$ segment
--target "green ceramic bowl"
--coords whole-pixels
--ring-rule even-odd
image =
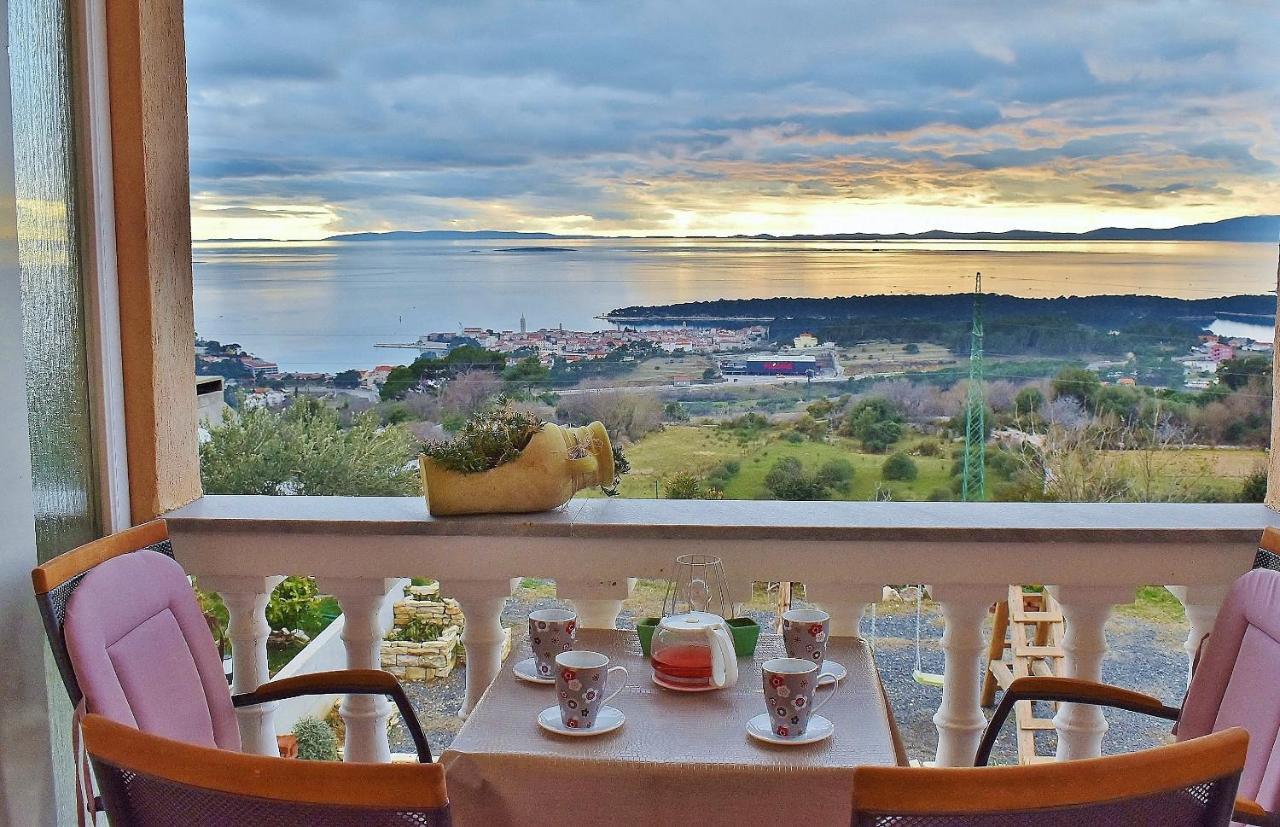
[[[657,617],[648,617],[637,620],[636,629],[640,641],[643,654],[645,657],[649,657],[651,653],[650,649],[653,636],[661,619]]]
[[[754,655],[761,629],[758,623],[749,618],[734,618],[726,621],[734,643],[735,653],[738,657],[750,657]]]

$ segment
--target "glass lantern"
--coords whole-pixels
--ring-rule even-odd
[[[732,616],[733,607],[726,584],[721,559],[716,556],[700,554],[690,554],[677,557],[671,579],[668,581],[663,610],[664,617],[694,612],[710,613],[726,619]]]

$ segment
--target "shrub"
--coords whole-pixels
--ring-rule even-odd
[[[816,480],[821,484],[833,488],[841,493],[846,493],[850,490],[855,471],[854,466],[846,459],[832,459],[821,466],[816,475]]]
[[[338,761],[338,747],[336,735],[330,725],[319,719],[308,717],[297,720],[292,730],[297,740],[298,758],[303,760],[330,761]]]
[[[699,480],[693,474],[686,472],[680,472],[669,477],[663,481],[663,492],[666,499],[703,499],[703,494]]]
[[[828,399],[819,399],[808,405],[806,409],[809,415],[815,419],[824,419],[830,415],[834,408],[834,403]]]
[[[417,473],[407,467],[416,453],[416,439],[402,426],[384,427],[373,410],[353,415],[345,427],[338,412],[311,398],[301,398],[283,412],[260,409],[244,410],[210,431],[210,439],[200,446],[201,474],[205,494],[232,494],[348,496],[403,496],[421,493]]]
[[[684,406],[680,402],[674,401],[666,403],[663,408],[663,417],[670,421],[681,422],[685,422],[689,421],[690,417]]]
[[[754,412],[749,412],[736,418],[721,423],[720,428],[727,430],[734,430],[746,435],[753,435],[765,430],[770,426],[768,420],[764,415]]]
[[[828,425],[825,421],[819,421],[811,415],[807,414],[794,423],[792,433],[799,437],[806,438],[818,442],[824,441],[827,435]],[[790,440],[797,442],[802,440]]]
[[[1043,408],[1046,401],[1043,393],[1039,388],[1032,386],[1024,388],[1017,393],[1014,399],[1014,414],[1020,416],[1027,416],[1038,412]]]
[[[1241,489],[1238,495],[1238,501],[1249,503],[1262,503],[1266,495],[1267,483],[1267,473],[1265,469],[1257,469],[1245,478]]]
[[[1086,407],[1091,406],[1102,386],[1097,374],[1082,368],[1063,368],[1051,382],[1055,397],[1072,397]]]
[[[794,444],[805,442],[805,436],[797,431],[793,430],[788,432],[784,435],[784,439],[788,442]]]
[[[928,495],[927,500],[933,502],[943,502],[952,500],[952,494],[947,488],[935,488]]]
[[[799,460],[794,457],[784,457],[777,460],[766,475],[764,481],[765,488],[777,499],[798,501],[826,499],[828,493],[828,486],[818,479],[816,475],[811,475],[806,472]]]
[[[916,479],[918,475],[918,469],[914,461],[906,454],[902,452],[897,452],[886,459],[882,467],[882,475],[885,480],[910,481]]]
[[[385,638],[390,641],[404,641],[422,643],[438,640],[445,629],[442,625],[427,622],[419,618],[413,618],[401,627],[392,630]]]
[[[561,397],[556,410],[557,417],[562,424],[584,425],[592,421],[600,421],[615,440],[624,437],[634,442],[663,426],[664,408],[660,399],[652,393],[596,387],[593,392]],[[593,383],[586,383],[581,387],[590,388]]]
[[[740,467],[739,462],[731,460],[726,462],[712,470],[708,476],[706,482],[710,489],[717,490],[723,492],[727,487],[731,479],[738,474]]]
[[[443,469],[464,473],[473,473],[489,470],[516,459],[535,434],[543,428],[544,421],[536,416],[504,407],[499,407],[478,415],[466,421],[452,440],[428,442],[423,448],[423,453]]]
[[[841,429],[844,434],[858,438],[862,441],[864,449],[870,452],[882,452],[901,438],[903,432],[902,423],[904,418],[900,409],[888,400],[881,397],[871,397],[858,402],[846,416]]]
[[[265,613],[270,628],[277,631],[283,629],[308,631],[315,628],[318,614],[318,590],[314,579],[307,577],[290,576],[285,578],[274,590],[268,602]]]
[[[996,474],[1006,479],[1012,479],[1013,475],[1023,467],[1023,463],[1012,453],[1002,450],[986,452],[986,466]]]
[[[939,457],[943,455],[943,448],[937,441],[931,440],[927,440],[920,443],[917,447],[915,453],[922,457]]]

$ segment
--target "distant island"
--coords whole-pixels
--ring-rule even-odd
[[[782,319],[804,320],[816,323],[855,320],[895,322],[906,319],[925,319],[937,322],[968,322],[972,312],[972,293],[949,294],[873,295],[825,298],[774,298],[726,299],[655,306],[634,306],[612,310],[600,317],[616,324],[653,323],[684,323],[711,324],[729,321],[765,322]],[[1094,326],[1119,327],[1145,321],[1181,320],[1191,322],[1210,322],[1220,314],[1256,318],[1267,324],[1277,311],[1275,295],[1240,295],[1197,300],[1141,295],[1107,295],[1030,298],[999,294],[984,295],[984,311],[988,321],[1009,317],[1033,317],[1069,319]]]
[[[773,236],[765,234],[748,237],[753,239],[770,240],[839,240],[862,241],[893,240],[993,240],[1016,241],[1206,241],[1280,243],[1280,215],[1264,215],[1232,218],[1214,222],[1185,225],[1169,228],[1101,228],[1081,233],[1070,233],[1027,230],[1013,230],[1002,232],[975,232],[965,233],[942,230],[934,230],[911,234],[877,234],[861,233]]]
[[[1116,295],[1046,298],[1029,298],[992,294],[984,297],[986,343],[990,353],[1047,356],[1077,356],[1084,353],[1117,357],[1156,342],[1166,342],[1175,350],[1186,349],[1219,314],[1272,325],[1276,310],[1276,297],[1239,295],[1212,299],[1190,300],[1154,296]],[[619,325],[680,325],[725,327],[767,324],[771,340],[784,342],[805,333],[844,346],[875,340],[935,343],[958,353],[966,352],[973,305],[972,294],[942,294],[938,295],[876,295],[833,298],[787,298],[724,300],[616,309],[601,317]]]
[[[532,246],[497,248],[493,252],[506,253],[542,253],[565,252],[577,252],[576,248],[568,247],[535,245]]]
[[[490,230],[468,231],[440,230],[418,231],[363,232],[330,236],[322,240],[327,241],[354,242],[373,241],[412,241],[435,240],[496,240],[519,239],[544,240],[576,237],[544,233]]]
[[[1280,215],[1258,215],[1231,218],[1218,221],[1165,228],[1128,228],[1106,227],[1079,233],[1072,233],[1017,229],[1001,232],[961,232],[934,230],[916,233],[866,233],[858,232],[823,234],[704,236],[681,237],[664,235],[638,237],[647,239],[708,238],[752,241],[855,241],[950,240],[1045,241],[1204,241],[1275,243],[1280,242]],[[575,235],[493,230],[466,231],[444,230],[367,232],[328,236],[324,241],[351,242],[384,241],[479,240],[554,240],[628,238],[637,237],[579,234]]]

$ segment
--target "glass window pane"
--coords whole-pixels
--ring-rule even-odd
[[[84,288],[77,245],[71,84],[66,9],[62,0],[14,0],[8,4],[13,108],[19,252],[23,298],[24,338],[38,544],[41,557],[46,559],[96,536],[97,526],[85,332]]]

